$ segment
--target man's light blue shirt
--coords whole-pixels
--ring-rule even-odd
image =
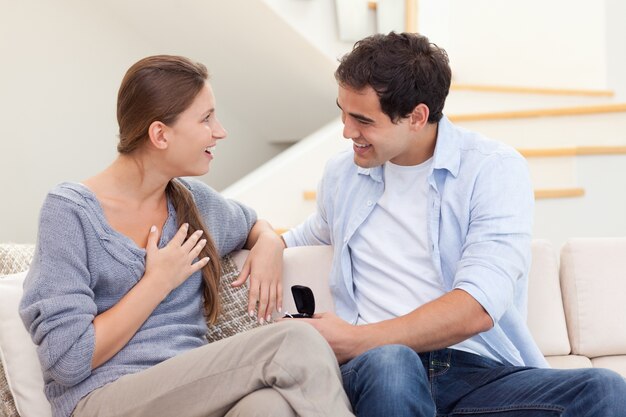
[[[447,291],[461,289],[473,296],[485,309],[494,322],[494,328],[479,335],[496,358],[513,365],[548,367],[547,363],[533,339],[526,325],[528,274],[531,257],[530,250],[534,197],[525,159],[511,147],[485,138],[479,134],[456,127],[445,116],[439,123],[437,140],[428,182],[428,235],[433,263]],[[354,295],[349,241],[364,222],[383,194],[385,185],[382,166],[366,169],[356,166],[351,150],[339,154],[328,162],[318,190],[317,211],[302,224],[283,235],[288,246],[334,245],[334,258],[329,282],[338,316],[351,323],[356,323],[358,316]]]

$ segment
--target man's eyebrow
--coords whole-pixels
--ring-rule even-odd
[[[354,113],[348,113],[350,116],[362,122],[369,123],[374,123],[376,122],[372,119],[360,114]],[[336,103],[337,107],[341,110],[343,111],[343,110],[339,103],[337,98]]]

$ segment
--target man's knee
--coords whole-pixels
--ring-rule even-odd
[[[342,374],[345,389],[357,415],[369,416],[392,415],[434,415],[434,405],[429,391],[426,373],[419,357],[412,349],[402,345],[386,345],[368,351],[342,366]]]
[[[615,406],[618,404],[623,407],[626,407],[626,381],[622,376],[611,370],[599,368],[590,369],[586,372],[587,376],[585,386],[590,395],[599,402],[605,401],[608,405]]]
[[[398,393],[409,387],[414,386],[424,380],[426,376],[425,372],[419,357],[415,351],[408,347],[403,345],[386,345],[371,350],[356,358],[359,362],[354,364],[353,371],[358,373],[358,379],[366,379],[371,386],[370,389],[383,390],[392,393]],[[350,367],[344,368],[347,373],[350,369]]]

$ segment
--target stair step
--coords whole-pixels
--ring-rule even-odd
[[[575,188],[569,188],[547,189],[538,189],[534,191],[535,199],[561,198],[581,197],[585,195],[584,189],[579,187]]]
[[[613,96],[597,95],[555,94],[526,92],[502,91],[484,91],[465,89],[451,89],[443,111],[452,120],[463,120],[463,118],[478,119],[483,119],[499,117],[509,118],[511,111],[516,117],[527,116],[524,112],[539,112],[543,113],[558,109],[584,108],[602,106],[611,106],[615,104]],[[522,112],[521,116],[517,115]]]
[[[452,115],[448,116],[451,121],[456,122],[483,120],[514,119],[525,119],[538,117],[555,116],[566,116],[585,115],[626,112],[626,103],[614,103],[612,104],[592,105],[586,106],[568,107],[550,108],[496,112],[482,113],[460,114]]]
[[[542,157],[558,157],[573,156],[596,155],[611,155],[626,154],[626,146],[578,146],[574,147],[552,148],[517,148],[518,152],[527,158]]]
[[[450,89],[453,91],[467,91],[486,92],[507,93],[545,95],[576,96],[605,97],[612,97],[616,94],[611,90],[570,89],[535,87],[513,86],[483,85],[475,84],[461,84],[453,83]]]
[[[626,147],[626,103],[620,105],[562,109],[553,109],[543,112],[532,111],[496,113],[488,115],[461,115],[454,121],[456,125],[508,144],[516,148],[561,148],[578,147],[590,149],[594,147]]]
[[[576,156],[570,156],[568,157],[534,157],[527,160],[531,181],[535,189],[539,189],[572,188],[578,185],[577,179]]]

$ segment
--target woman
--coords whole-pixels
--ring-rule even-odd
[[[279,237],[247,207],[225,199],[200,181],[178,179],[207,173],[215,144],[227,134],[215,115],[215,102],[205,66],[177,56],[154,56],[140,60],[127,71],[118,94],[119,156],[107,169],[82,183],[62,183],[49,193],[42,207],[36,254],[26,281],[19,313],[37,346],[45,381],[45,390],[55,417],[136,416],[299,415],[351,415],[333,353],[315,330],[306,324],[292,322],[263,327],[211,344],[206,344],[206,320],[214,321],[219,313],[219,257],[243,246],[252,250],[235,285],[242,285],[250,274],[250,314],[258,302],[259,319],[268,319],[273,308],[280,307],[282,247]]]

